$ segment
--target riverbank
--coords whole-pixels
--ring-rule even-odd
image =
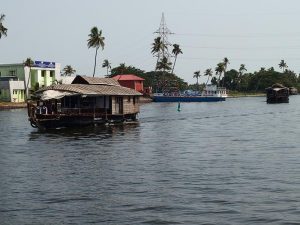
[[[0,102],[0,110],[5,109],[11,109],[26,108],[27,106],[27,104],[26,103],[22,103],[6,102]]]

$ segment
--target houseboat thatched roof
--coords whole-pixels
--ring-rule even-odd
[[[77,84],[60,84],[56,85],[53,85],[42,88],[36,91],[37,95],[48,90],[54,90],[64,92],[70,92],[84,95],[113,96],[138,96],[143,95],[133,89],[132,89],[120,86],[120,85],[116,86],[110,85],[97,85]]]
[[[98,85],[103,85],[116,86],[120,86],[119,82],[116,80],[112,78],[105,78],[93,77],[83,76],[77,75],[74,79],[72,83],[73,84],[81,84]]]

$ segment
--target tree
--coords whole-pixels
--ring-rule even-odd
[[[155,38],[153,43],[152,44],[152,48],[151,52],[152,54],[157,56],[157,59],[155,69],[157,69],[157,66],[160,59],[160,52],[165,50],[166,48],[167,50],[167,46],[162,42],[161,37],[156,37],[158,38]]]
[[[198,89],[199,92],[199,82],[198,81],[201,75],[200,73],[200,69],[199,71],[195,71],[193,77],[194,78],[196,78],[197,82],[196,82]]]
[[[174,54],[175,58],[175,59],[173,66],[171,74],[172,73],[173,73],[175,66],[178,54],[183,54],[182,50],[181,50],[179,45],[177,44],[173,44],[173,48],[172,53]]]
[[[225,79],[228,63],[229,65],[229,61],[227,57],[226,56],[223,60],[223,70],[224,74],[223,79],[223,87],[224,85]]]
[[[157,65],[156,69],[159,70],[167,71],[171,70],[171,67],[172,63],[168,61],[168,58],[164,56],[161,60],[161,61],[158,62]]]
[[[241,64],[239,70],[237,80],[237,85],[238,83],[237,87],[238,91],[240,89],[240,85],[242,80],[242,77],[245,71],[247,71],[246,66],[245,68],[245,64]]]
[[[24,63],[25,68],[26,67],[29,67],[29,74],[28,79],[26,84],[26,79],[24,79],[25,87],[26,97],[27,101],[29,97],[29,83],[31,79],[31,68],[34,64],[34,62],[30,57],[26,59]]]
[[[245,68],[245,64],[241,64],[239,70],[240,75],[242,76],[245,71],[247,71],[246,66]]]
[[[73,66],[69,65],[66,65],[63,69],[63,74],[62,75],[66,76],[70,76],[76,72],[76,70],[71,67]]]
[[[280,69],[284,70],[282,71],[284,72],[287,67],[288,69],[288,67],[285,61],[283,60],[281,60],[279,64],[278,64]]]
[[[106,68],[105,67],[107,68],[107,73],[106,77],[109,77],[109,69],[111,69],[111,63],[107,60],[109,59],[106,59],[103,61],[102,68]]]
[[[7,36],[7,30],[8,30],[5,26],[4,28],[3,22],[5,18],[5,16],[6,15],[2,14],[0,16],[0,40],[3,35],[6,36]]]
[[[101,47],[103,51],[105,43],[104,45],[104,43],[105,37],[102,37],[102,30],[98,30],[98,28],[97,27],[93,27],[90,32],[92,32],[88,35],[89,37],[88,41],[87,39],[88,44],[88,48],[96,48],[95,58],[94,65],[93,78],[95,74],[96,65],[97,55],[97,54],[99,47]]]
[[[208,70],[207,68],[204,74],[204,76],[208,76],[208,78],[206,84],[206,86],[208,82],[210,77],[212,77],[213,73],[212,69],[210,67]]]
[[[224,64],[222,63],[218,63],[216,68],[215,69],[216,75],[219,75],[218,79],[217,83],[218,81],[218,86],[220,86],[220,79],[222,74],[224,70]]]

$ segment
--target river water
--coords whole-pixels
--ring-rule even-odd
[[[139,124],[109,127],[96,127],[80,129],[64,129],[52,131],[39,131],[29,126],[25,109],[0,111],[0,225],[39,224],[269,224],[300,224],[300,96],[290,96],[290,104],[266,104],[265,98],[257,97],[228,99],[224,102],[212,103],[181,103],[181,112],[177,112],[177,103],[153,103],[142,105],[139,117]]]

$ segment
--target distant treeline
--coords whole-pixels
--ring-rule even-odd
[[[300,78],[295,72],[286,69],[281,72],[276,71],[273,67],[268,69],[262,68],[260,70],[253,73],[243,73],[243,71],[233,69],[229,70],[224,73],[222,78],[216,76],[212,76],[210,83],[225,87],[230,90],[234,91],[245,92],[264,92],[265,88],[269,87],[275,83],[280,83],[288,87],[294,87],[300,90]],[[190,89],[195,90],[202,89],[205,85],[205,83],[197,85],[197,83],[188,85],[189,84],[178,76],[169,72],[155,71],[146,72],[140,69],[136,68],[132,66],[127,66],[124,64],[120,64],[120,66],[111,69],[111,73],[108,77],[119,74],[134,74],[145,79],[144,85],[145,87],[150,86],[153,88],[153,91],[176,90],[174,89],[183,90]]]

